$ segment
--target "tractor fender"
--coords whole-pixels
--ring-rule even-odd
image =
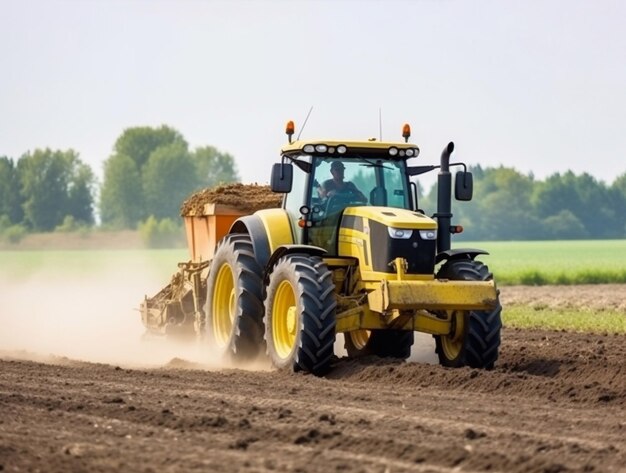
[[[456,249],[452,249],[441,252],[436,255],[435,262],[439,263],[445,260],[451,261],[456,260],[464,259],[465,260],[474,260],[475,257],[479,255],[487,255],[490,253],[482,249],[464,248],[460,248]]]
[[[229,234],[243,233],[249,235],[251,239],[254,251],[255,258],[262,268],[267,265],[271,255],[271,251],[268,236],[262,221],[261,218],[256,215],[247,215],[239,218],[234,222],[229,231]]]
[[[320,247],[310,245],[294,244],[288,244],[286,245],[282,245],[277,248],[271,256],[265,266],[264,273],[264,286],[267,287],[269,280],[269,276],[275,263],[281,258],[286,255],[295,253],[306,254],[312,256],[322,256],[328,252]]]

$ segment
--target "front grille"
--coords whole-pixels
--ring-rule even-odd
[[[404,258],[408,262],[407,274],[433,274],[435,263],[436,240],[421,240],[418,230],[414,230],[411,238],[405,240],[399,239],[394,239],[389,236],[388,227],[380,223],[370,220],[369,224],[370,228],[370,239],[372,250],[372,261],[374,271],[393,273],[396,271],[388,264],[398,257]]]

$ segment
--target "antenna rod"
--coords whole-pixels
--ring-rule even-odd
[[[382,141],[382,110],[380,106],[379,108],[379,141],[383,142]]]
[[[313,109],[313,106],[311,106],[307,115],[304,121],[296,140],[297,142],[300,138],[300,136],[305,127]]]

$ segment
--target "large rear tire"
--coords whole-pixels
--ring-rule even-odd
[[[302,254],[291,254],[283,257],[275,264],[269,279],[265,304],[265,337],[268,355],[274,366],[280,369],[291,369],[295,371],[305,371],[318,375],[323,375],[329,370],[333,354],[336,321],[335,316],[336,304],[332,274],[321,258]]]
[[[498,350],[500,345],[501,319],[502,308],[498,297],[496,306],[492,310],[486,311],[452,311],[448,313],[452,320],[450,333],[446,335],[439,335],[435,336],[437,354],[441,365],[451,367],[469,366],[473,368],[493,369],[498,356]],[[483,281],[492,280],[493,276],[487,266],[477,261],[467,260],[453,260],[444,264],[437,275],[437,279],[443,279],[473,281]]]
[[[390,330],[370,330],[361,329],[344,333],[345,341],[345,347],[349,357],[360,357],[370,355],[375,355],[383,358],[388,357],[388,358],[407,359],[411,353],[411,348],[414,342],[414,331]]]
[[[215,251],[207,281],[207,290],[206,313],[207,317],[206,332],[211,347],[217,348],[222,356],[237,361],[249,360],[257,356],[263,346],[263,316],[261,268],[255,257],[252,243],[249,236],[244,234],[233,234],[224,238]]]

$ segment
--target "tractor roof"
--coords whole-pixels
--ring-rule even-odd
[[[332,140],[314,140],[310,141],[298,140],[281,147],[281,155],[290,156],[303,154],[318,155],[336,155],[336,157],[367,154],[368,155],[375,154],[379,155],[384,154],[391,159],[406,159],[415,157],[419,155],[419,148],[415,144],[400,142],[385,142],[372,140],[364,141],[354,141],[348,140],[344,141]]]

